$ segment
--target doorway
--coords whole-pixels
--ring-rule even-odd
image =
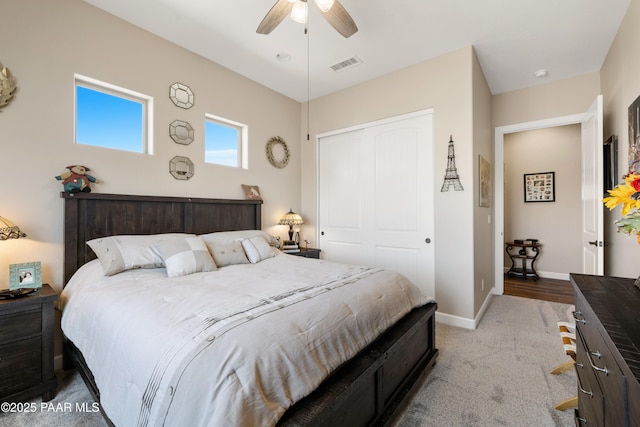
[[[589,110],[584,113],[499,127],[495,128],[495,147],[494,154],[495,184],[494,197],[495,203],[494,260],[494,294],[500,295],[504,294],[504,188],[504,145],[505,135],[512,133],[576,124],[581,124],[582,151],[581,151],[583,204],[582,209],[583,240],[582,245],[583,272],[589,274],[602,274],[603,266],[603,234],[602,205],[600,201],[602,193],[602,145],[603,141],[602,132],[602,96],[598,96]]]

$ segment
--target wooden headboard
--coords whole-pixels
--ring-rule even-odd
[[[78,268],[96,257],[86,242],[95,238],[113,235],[136,234],[183,233],[203,234],[211,232],[253,229],[261,229],[261,200],[212,199],[125,195],[90,193],[64,193],[60,195],[64,200],[64,281],[65,285]]]

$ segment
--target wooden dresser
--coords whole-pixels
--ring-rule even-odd
[[[44,402],[50,400],[55,396],[57,381],[54,371],[53,346],[54,302],[57,298],[57,294],[50,286],[45,284],[40,290],[33,294],[20,298],[0,301],[0,402],[22,402],[41,395]]]
[[[640,426],[640,290],[633,285],[633,279],[599,276],[572,274],[571,281],[575,290],[576,357],[576,369],[578,381],[578,409],[576,413],[576,426]]]

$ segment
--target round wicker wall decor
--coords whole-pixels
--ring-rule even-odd
[[[285,141],[281,137],[277,136],[272,138],[267,142],[266,147],[266,152],[267,158],[272,165],[277,168],[282,168],[286,167],[288,163],[290,158],[290,154],[287,146]],[[282,146],[283,154],[280,159],[276,159],[273,152],[273,148],[277,145]]]

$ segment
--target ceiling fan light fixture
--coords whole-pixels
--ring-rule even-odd
[[[296,1],[292,8],[290,18],[296,22],[303,24],[307,23],[307,3],[302,1]]]
[[[319,9],[323,12],[327,12],[332,8],[335,1],[336,0],[315,0],[316,3]]]

